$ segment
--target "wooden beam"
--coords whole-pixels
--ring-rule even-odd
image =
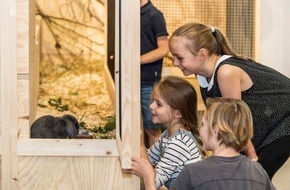
[[[2,189],[12,190],[17,189],[17,182],[18,178],[17,173],[17,108],[17,0],[10,0],[1,2],[0,18],[1,18],[0,29],[0,44],[1,52],[0,56],[1,62],[1,127],[2,173]]]
[[[77,139],[23,139],[18,141],[18,155],[21,156],[104,156],[109,157],[114,156],[118,156],[118,153],[115,139],[83,139],[85,140]]]
[[[127,169],[131,169],[131,156],[134,155],[140,156],[140,132],[140,59],[140,1],[123,0],[121,1],[116,1],[116,21],[115,19],[116,27],[116,44],[115,42],[116,49],[115,53],[116,67],[115,65],[117,76],[115,79],[116,83],[116,93],[118,98],[116,101],[116,106],[117,124],[120,124],[117,131],[117,141],[120,152],[120,159],[122,168]],[[121,91],[121,95],[119,98],[118,96]],[[121,125],[121,131],[118,129]]]

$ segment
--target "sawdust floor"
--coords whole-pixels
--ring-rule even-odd
[[[88,65],[74,63],[71,67],[63,67],[55,65],[46,65],[46,63],[42,63],[40,79],[39,95],[36,118],[47,115],[61,116],[65,114],[70,114],[75,116],[83,127],[97,138],[115,138],[115,130],[102,130],[106,124],[114,119],[115,110],[106,86],[104,75],[104,71],[101,66],[92,68]]]

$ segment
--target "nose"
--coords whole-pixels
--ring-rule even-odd
[[[153,108],[153,101],[149,106],[149,107],[152,112]]]

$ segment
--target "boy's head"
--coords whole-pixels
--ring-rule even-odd
[[[253,124],[251,112],[248,106],[244,101],[236,99],[228,98],[209,98],[206,102],[206,110],[204,114],[203,118],[208,128],[208,138],[215,134],[217,138],[219,145],[223,145],[227,147],[233,148],[239,152],[245,149],[249,141],[253,135]],[[206,139],[202,139],[204,144],[206,144]]]

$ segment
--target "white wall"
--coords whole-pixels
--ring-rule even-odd
[[[258,51],[258,61],[264,64],[273,68],[287,76],[290,77],[290,0],[259,0],[260,6],[260,31],[258,32],[260,39]],[[286,163],[275,175],[272,181],[275,186],[278,190],[284,190],[289,189],[290,169],[290,158]]]
[[[259,57],[258,61],[263,64],[271,67],[282,73],[290,78],[290,0],[260,0],[260,27],[260,50],[258,50]]]

